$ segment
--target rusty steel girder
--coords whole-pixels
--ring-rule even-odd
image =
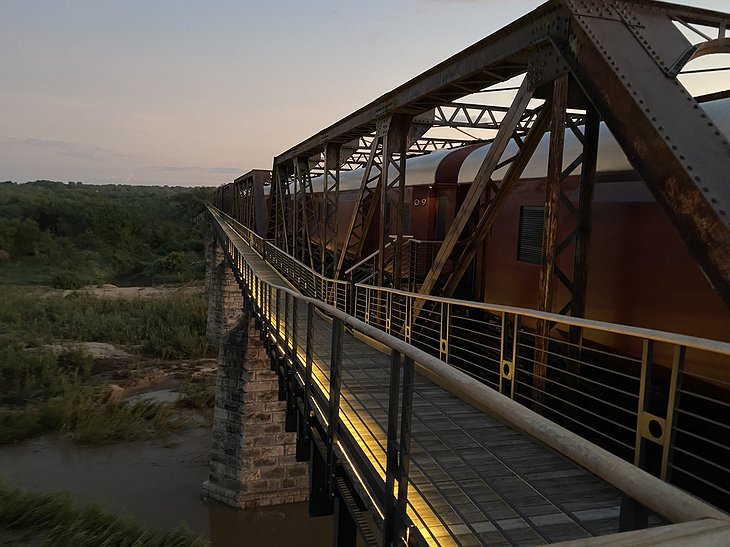
[[[718,130],[676,77],[689,60],[704,54],[730,50],[726,30],[730,24],[730,14],[651,1],[607,0],[552,0],[510,25],[443,62],[278,156],[274,164],[293,161],[299,157],[321,157],[327,145],[343,145],[374,135],[377,121],[397,115],[417,117],[433,111],[433,125],[439,123],[479,127],[486,124],[484,115],[466,116],[467,107],[453,111],[461,117],[452,119],[444,107],[457,104],[459,100],[526,72],[529,59],[536,50],[547,48],[553,57],[550,63],[564,63],[585,98],[584,111],[595,111],[605,122],[635,168],[662,207],[722,300],[730,308],[730,147],[727,136]],[[691,30],[702,39],[699,44],[691,44],[677,26]],[[344,240],[361,240],[364,233],[352,234],[353,222]],[[517,125],[508,133],[525,132],[528,128]],[[340,271],[348,246],[339,255]],[[544,89],[536,89],[535,97],[544,97]],[[430,273],[432,288],[437,273]],[[461,234],[453,233],[449,239],[458,239]],[[580,305],[570,307],[579,314]]]
[[[697,23],[712,24],[723,18],[709,13],[704,20],[699,11],[654,3],[565,1],[573,11],[570,39],[558,45],[576,78],[601,113],[607,125],[633,165],[665,211],[725,304],[730,308],[730,185],[728,179],[730,164],[730,149],[727,136],[721,133],[675,76],[696,50],[673,24],[672,14]],[[597,17],[601,9],[597,4],[608,4],[612,15]],[[730,22],[730,15],[725,15],[723,24]]]

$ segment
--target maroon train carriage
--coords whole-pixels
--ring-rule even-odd
[[[601,126],[589,261],[586,318],[691,335],[730,342],[730,314],[707,280],[663,211],[633,169],[606,127]],[[546,135],[499,215],[458,295],[466,299],[534,309],[538,300],[542,223],[544,208],[549,135]],[[489,148],[489,144],[476,144],[453,150],[443,150],[408,160],[407,167],[404,221],[404,232],[421,241],[442,241]],[[216,191],[216,205],[262,234],[266,233],[270,171],[254,170]],[[341,172],[338,215],[340,248],[351,216],[362,177],[362,170]],[[703,108],[722,131],[730,135],[730,97],[704,102]],[[695,372],[730,383],[730,371],[714,369],[712,362],[703,362]],[[363,257],[378,249],[377,214],[363,248]],[[566,132],[565,157],[566,164],[581,151],[573,132]],[[246,177],[253,182],[254,200],[244,200],[256,204],[253,211],[244,210],[242,191]],[[312,179],[315,200],[321,200],[321,177]],[[569,253],[561,255],[559,264],[566,270],[574,258]],[[567,290],[561,287],[554,300],[558,302],[568,300]],[[580,170],[566,182],[575,185],[577,197]],[[612,340],[607,338],[595,341],[612,347]],[[504,174],[504,170],[494,173],[495,180]],[[517,151],[508,149],[505,156]]]

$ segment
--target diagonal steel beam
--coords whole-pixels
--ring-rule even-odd
[[[482,243],[488,234],[499,212],[509,196],[515,184],[521,175],[539,144],[549,124],[550,118],[550,104],[548,103],[541,108],[518,154],[514,159],[496,191],[490,191],[488,196],[485,210],[478,222],[473,234],[469,239],[459,258],[455,261],[455,265],[446,283],[442,294],[447,297],[453,294],[472,260],[480,248]]]
[[[365,237],[378,203],[380,187],[379,181],[381,168],[379,154],[384,135],[376,135],[372,142],[370,153],[359,190],[356,199],[353,211],[338,260],[334,278],[338,279],[343,269],[345,261],[349,255],[356,257],[360,256]]]
[[[730,147],[727,137],[709,119],[701,107],[672,75],[677,69],[672,57],[689,44],[672,22],[670,9],[661,11],[632,2],[611,2],[612,7],[620,8],[620,18],[602,18],[591,16],[592,1],[568,0],[574,12],[571,38],[557,44],[586,94],[600,111],[608,127],[669,218],[724,303],[730,308],[730,185],[726,182],[730,169]],[[636,38],[631,21],[651,26],[652,52]]]
[[[440,276],[471,216],[478,206],[482,195],[490,182],[492,175],[497,168],[500,160],[509,142],[513,139],[525,111],[535,91],[535,83],[534,78],[526,76],[513,102],[503,120],[499,130],[459,210],[438,252],[433,264],[418,291],[429,295],[434,288]]]

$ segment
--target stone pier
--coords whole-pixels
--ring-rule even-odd
[[[242,294],[219,245],[214,241],[213,250],[208,249],[208,268],[205,273],[209,296],[208,337],[219,344],[218,370],[209,481],[204,482],[204,495],[235,507],[247,508],[303,501],[308,498],[308,465],[295,460],[296,433],[285,433],[285,402],[278,400],[278,376],[270,370],[270,360],[254,326],[254,320],[242,311]]]
[[[226,261],[224,252],[211,227],[209,227],[206,236],[206,265],[205,284],[208,297],[208,312],[206,328],[206,335],[209,342],[214,345],[218,345],[225,334],[235,327],[241,317],[243,304],[243,296],[232,270]]]

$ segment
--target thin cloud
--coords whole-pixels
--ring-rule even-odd
[[[34,150],[42,150],[47,152],[54,153],[61,156],[97,162],[102,162],[117,159],[129,158],[128,155],[98,147],[67,141],[50,139],[32,138],[3,138],[3,145]]]
[[[198,172],[224,174],[238,174],[242,173],[241,168],[227,167],[213,167],[191,166],[184,166],[177,165],[173,166],[154,166],[150,168],[159,171],[188,172]]]

